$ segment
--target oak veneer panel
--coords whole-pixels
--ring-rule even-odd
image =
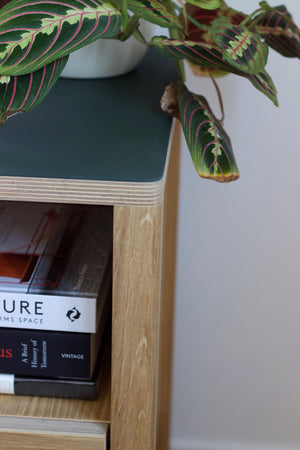
[[[176,121],[174,131],[168,169],[163,206],[164,210],[163,215],[163,233],[162,244],[163,248],[162,259],[161,290],[160,319],[159,358],[158,398],[157,419],[157,435],[156,450],[167,450],[169,446],[170,422],[170,405],[171,399],[172,375],[173,333],[174,309],[175,285],[176,261],[176,251],[177,229],[179,178],[179,162],[181,135],[181,128],[179,122]]]
[[[60,436],[55,434],[51,435],[35,435],[31,433],[19,435],[14,433],[0,432],[0,442],[3,450],[76,450],[106,450],[107,448],[104,439],[86,437],[78,438],[73,438],[69,436]]]
[[[153,450],[155,443],[156,421],[155,417],[156,409],[156,395],[158,360],[158,333],[159,311],[161,236],[161,218],[162,210],[161,206],[149,208],[114,207],[114,245],[113,268],[112,374],[111,435],[111,450]]]
[[[78,450],[107,450],[107,425],[103,424],[82,422],[77,422],[62,420],[44,420],[28,419],[25,429],[23,419],[7,418],[0,423],[0,448],[7,450],[30,450],[34,449],[43,450],[63,450],[67,449]]]

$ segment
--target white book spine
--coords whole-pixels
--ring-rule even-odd
[[[14,375],[6,374],[0,374],[0,393],[7,394],[14,394],[14,385],[15,377]]]
[[[94,298],[52,295],[4,292],[0,292],[0,327],[30,329],[36,329],[54,331],[78,332],[89,333],[95,333],[97,325],[97,300]]]

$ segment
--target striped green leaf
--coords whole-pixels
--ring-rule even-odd
[[[232,150],[230,139],[220,123],[215,117],[204,97],[195,94],[191,92],[182,84],[179,88],[178,95],[178,100],[180,119],[186,140],[191,156],[194,165],[197,172],[201,177],[220,182],[227,182],[235,180],[240,177]]]
[[[261,41],[258,35],[249,31],[246,26],[238,25],[232,25],[224,16],[213,21],[212,32],[213,38],[216,43],[223,51],[223,59],[241,71],[250,74],[258,74],[266,65],[268,57],[268,45]]]
[[[207,10],[213,10],[218,8],[222,5],[221,4],[220,0],[186,0],[187,3],[194,5]]]
[[[215,45],[208,44],[196,41],[188,40],[170,39],[163,36],[157,36],[152,39],[152,44],[165,56],[175,59],[186,59],[190,62],[204,67],[208,67],[214,69],[224,70],[226,72],[237,71],[222,59],[222,50]]]
[[[29,111],[40,103],[53,87],[66,64],[68,57],[63,57],[32,73],[19,76],[0,76],[0,124],[1,126],[8,117],[19,112]]]
[[[295,57],[300,58],[300,30],[292,20],[291,16],[284,5],[276,7],[273,11],[267,11],[262,13],[254,19],[256,24],[255,30],[265,41],[269,46],[282,55],[286,57]]]
[[[250,80],[254,87],[260,91],[268,97],[275,105],[276,106],[278,106],[277,90],[269,74],[263,69],[259,74],[253,75],[249,75],[246,77]]]
[[[137,14],[141,14],[141,17],[149,22],[156,24],[162,27],[175,28],[182,27],[176,15],[170,13],[165,4],[162,0],[127,0],[128,9]]]
[[[253,85],[255,87],[273,101],[275,105],[278,105],[277,92],[271,78],[264,69],[258,74],[254,75],[243,72],[239,70],[222,59],[222,51],[219,47],[195,41],[169,39],[163,36],[158,36],[153,38],[152,42],[161,53],[166,56],[176,60],[181,59],[185,59],[190,62],[201,67],[206,67],[232,73],[249,79]]]
[[[21,75],[37,70],[51,62],[64,56],[100,38],[109,38],[117,35],[121,25],[120,13],[109,3],[91,0],[35,0],[31,1],[25,0],[13,0],[0,10],[0,75]]]

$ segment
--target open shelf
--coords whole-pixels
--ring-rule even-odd
[[[101,321],[102,332],[98,334],[101,341],[93,376],[93,381],[96,380],[98,398],[94,400],[84,400],[53,397],[50,393],[48,397],[5,394],[0,395],[0,429],[11,428],[16,431],[27,428],[28,419],[32,424],[32,419],[54,420],[71,421],[84,421],[88,423],[108,423],[110,419],[111,393],[111,318],[112,301],[110,285],[112,274],[112,261],[110,260],[106,273],[107,281],[100,286],[106,291],[105,321]],[[28,202],[20,202],[0,201],[0,208],[4,205],[12,203],[20,210],[31,212],[36,203]],[[105,207],[106,212],[110,213],[105,215],[107,225],[110,229],[109,233],[111,240],[113,233],[113,207]],[[54,291],[48,291],[46,282],[43,294],[51,300],[51,295],[59,296],[67,284],[65,278],[62,285],[58,285],[59,294]],[[13,319],[2,308],[0,320]],[[59,305],[54,314],[65,316],[68,309],[59,310]],[[99,238],[99,232],[90,244],[89,248],[91,252],[91,245],[96,245]],[[22,299],[26,297],[29,288],[24,287]],[[87,209],[95,210],[102,207],[88,205]],[[24,328],[23,332],[30,334],[32,330]],[[74,261],[70,266],[69,271],[74,270]],[[85,283],[82,292],[90,288]],[[34,312],[30,311],[30,317],[34,321]],[[33,280],[33,284],[43,281],[37,276],[38,282]],[[0,301],[5,298],[5,288]],[[46,315],[48,311],[43,309],[42,313]],[[74,289],[73,294],[81,295]],[[70,287],[75,288],[70,279]],[[43,376],[48,377],[45,369]],[[90,259],[90,252],[86,255]],[[23,373],[16,373],[22,377]],[[47,253],[47,248],[42,251]],[[78,331],[73,334],[79,335]],[[75,264],[79,265],[77,259]],[[14,318],[17,323],[18,318]],[[63,335],[59,338],[63,340]],[[72,332],[66,334],[72,335]],[[39,300],[43,303],[43,299]]]

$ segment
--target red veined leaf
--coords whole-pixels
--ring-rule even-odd
[[[68,57],[63,57],[32,73],[18,76],[0,76],[0,124],[1,126],[8,117],[19,112],[29,111],[40,103],[49,92],[56,82],[66,64]]]
[[[239,174],[232,149],[230,139],[219,121],[217,120],[204,97],[193,93],[188,90],[185,85],[180,84],[178,92],[178,102],[180,119],[189,151],[194,165],[197,172],[201,177],[220,182],[227,182],[235,180],[239,178]]]
[[[210,26],[216,18],[224,16],[228,18],[231,23],[238,25],[247,17],[242,13],[229,7],[225,4],[222,3],[221,7],[214,10],[208,10],[187,4],[186,7],[186,11],[188,16],[187,25],[187,39],[208,44],[215,45],[210,29],[200,29],[189,17],[193,19],[198,23]],[[189,63],[194,73],[202,76],[211,74],[215,77],[223,76],[226,74],[218,69],[206,68],[202,68],[190,62]]]
[[[260,14],[254,19],[255,26],[255,30],[265,41],[269,46],[282,55],[286,57],[295,57],[300,58],[300,31],[296,24],[292,21],[292,17],[284,5],[276,7],[273,11],[267,11]]]
[[[195,41],[170,39],[163,36],[157,36],[151,40],[154,46],[164,55],[176,60],[181,59],[185,59],[190,62],[201,67],[207,67],[213,69],[217,69],[226,73],[232,73],[249,79],[253,85],[255,87],[273,101],[275,105],[278,105],[277,92],[271,78],[264,69],[258,74],[254,75],[243,72],[239,70],[222,59],[222,51],[219,47]]]
[[[259,74],[266,64],[268,57],[268,45],[262,42],[257,34],[250,32],[246,26],[238,25],[233,25],[224,17],[214,20],[212,27],[212,34],[214,40],[223,51],[222,55],[224,60],[238,69],[243,72],[251,74]]]
[[[186,2],[199,7],[204,8],[202,9],[213,10],[218,8],[222,5],[221,4],[220,0],[186,0]]]
[[[121,25],[120,13],[109,3],[98,0],[57,0],[53,1],[49,0],[13,0],[0,10],[0,75],[20,75],[32,72],[100,38],[109,38],[117,35]]]
[[[224,4],[219,8],[215,10],[207,10],[191,5],[186,4],[186,9],[188,16],[198,22],[198,23],[211,26],[215,19],[222,17],[226,17],[231,23],[235,25],[239,25],[246,17],[246,15]],[[189,20],[187,22],[187,38],[190,40],[201,42],[213,45],[215,44],[212,34],[210,29],[200,29],[196,24]]]
[[[160,0],[127,0],[128,9],[137,14],[141,14],[141,17],[149,22],[156,24],[162,27],[175,28],[181,28],[181,25],[176,15],[177,14],[171,14],[167,8],[164,2]]]
[[[236,71],[236,69],[232,67],[222,59],[222,50],[215,45],[208,44],[200,42],[188,40],[172,39],[162,36],[155,36],[152,40],[152,44],[165,56],[175,59],[186,59],[195,64],[205,67],[222,70],[226,72]]]
[[[269,74],[264,70],[262,70],[259,74],[253,75],[248,75],[247,77],[251,82],[255,88],[256,88],[268,97],[275,105],[276,106],[278,106],[277,91],[277,90]]]

